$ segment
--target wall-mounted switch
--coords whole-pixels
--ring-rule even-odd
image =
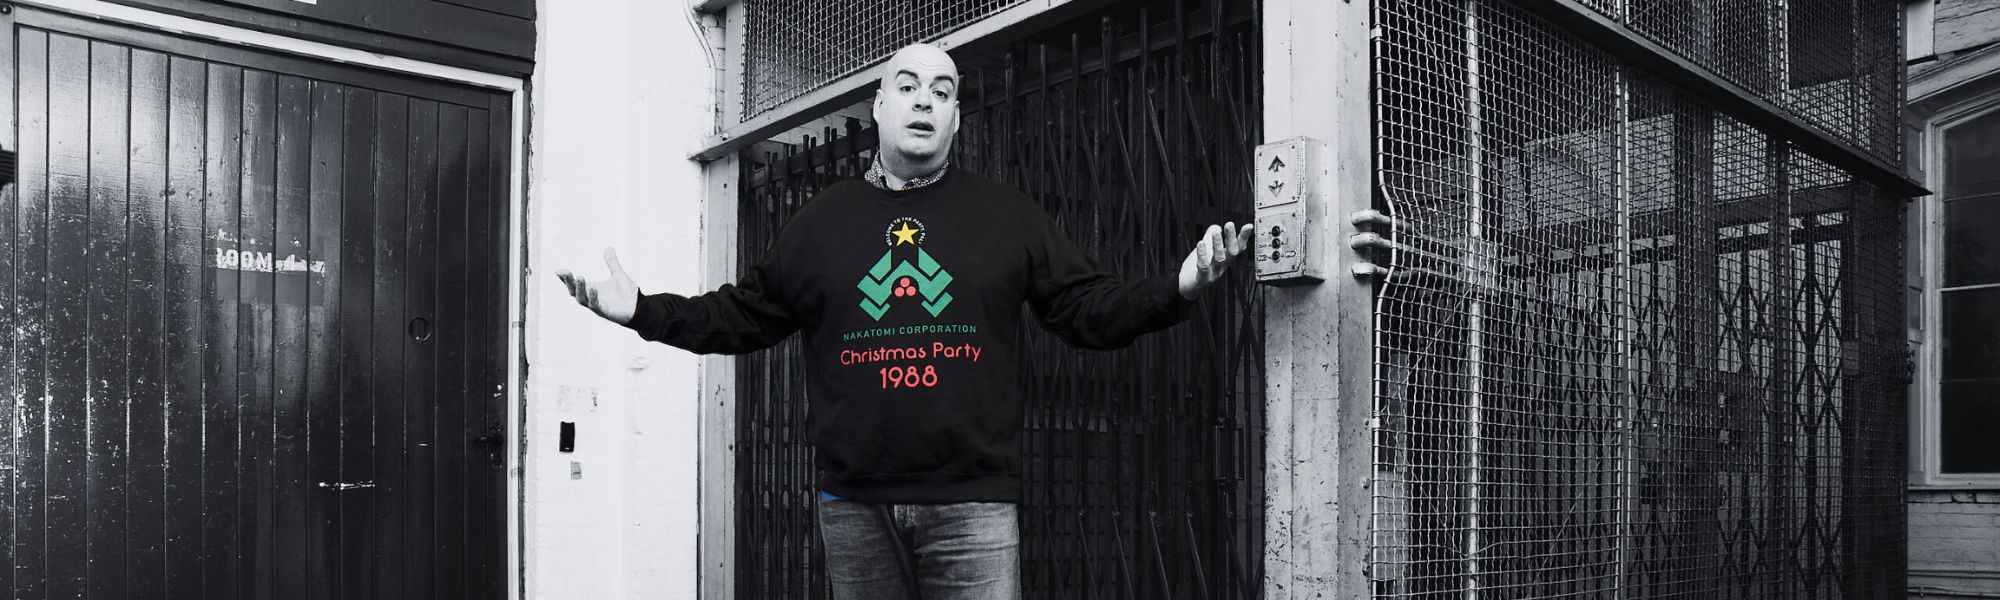
[[[1324,143],[1307,137],[1296,137],[1259,146],[1255,152],[1255,231],[1253,252],[1257,282],[1278,287],[1322,282],[1324,278],[1321,267],[1312,256],[1311,235],[1324,214],[1331,173],[1327,163]]]
[[[17,156],[16,152],[0,149],[0,189],[15,182],[16,178]]]

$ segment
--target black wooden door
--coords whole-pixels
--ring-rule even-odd
[[[499,598],[504,588],[504,473],[495,459],[500,446],[475,441],[502,423],[508,98],[501,93],[154,33],[17,7],[7,15],[5,112],[14,118],[0,142],[20,150],[20,182],[0,195],[0,537],[0,589],[15,598]]]

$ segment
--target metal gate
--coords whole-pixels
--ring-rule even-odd
[[[1584,39],[1498,0],[1379,0],[1377,6],[1378,189],[1395,223],[1392,277],[1382,286],[1376,317],[1374,592],[1377,598],[1889,598],[1903,595],[1903,436],[1908,360],[1903,342],[1900,201],[1856,176],[1589,45]],[[1641,2],[1583,2],[1868,154],[1895,161],[1899,69],[1896,2]]]
[[[1023,330],[1024,442],[1023,563],[1026,594],[1034,598],[1246,598],[1256,596],[1261,582],[1263,464],[1263,308],[1260,290],[1242,273],[1208,292],[1191,321],[1116,352],[1076,352],[1037,328]],[[1008,182],[1042,203],[1076,241],[1114,272],[1131,278],[1173,272],[1206,224],[1246,220],[1250,153],[1260,138],[1259,42],[1252,3],[1130,3],[1044,31],[1029,42],[961,61],[963,122],[953,163]],[[737,584],[738,596],[752,598],[826,598],[813,515],[814,473],[804,434],[806,388],[798,341],[745,357],[739,362]],[[745,256],[760,256],[789,216],[822,187],[867,169],[874,134],[851,120],[844,130],[829,129],[776,153],[746,154],[741,247]]]

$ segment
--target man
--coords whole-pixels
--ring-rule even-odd
[[[1002,183],[948,166],[949,149],[960,122],[956,63],[940,48],[919,44],[901,49],[884,65],[872,112],[881,143],[867,180],[841,182],[822,191],[789,222],[768,254],[737,283],[700,296],[642,295],[608,248],[609,280],[585,282],[566,270],[556,273],[580,303],[649,339],[701,353],[741,353],[766,348],[803,329],[810,381],[810,438],[817,450],[820,525],[835,599],[1018,599],[1021,410],[1016,343],[1021,304],[1028,302],[1042,326],[1076,347],[1111,349],[1178,322],[1191,301],[1217,280],[1249,242],[1251,226],[1210,227],[1175,275],[1121,283],[1083,253],[1032,200]]]

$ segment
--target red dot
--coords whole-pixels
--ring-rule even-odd
[[[898,297],[901,297],[905,295],[905,290],[899,287],[894,289],[893,294]]]
[[[900,279],[900,284],[904,287],[910,287],[912,284],[912,280],[908,277],[904,277]]]

